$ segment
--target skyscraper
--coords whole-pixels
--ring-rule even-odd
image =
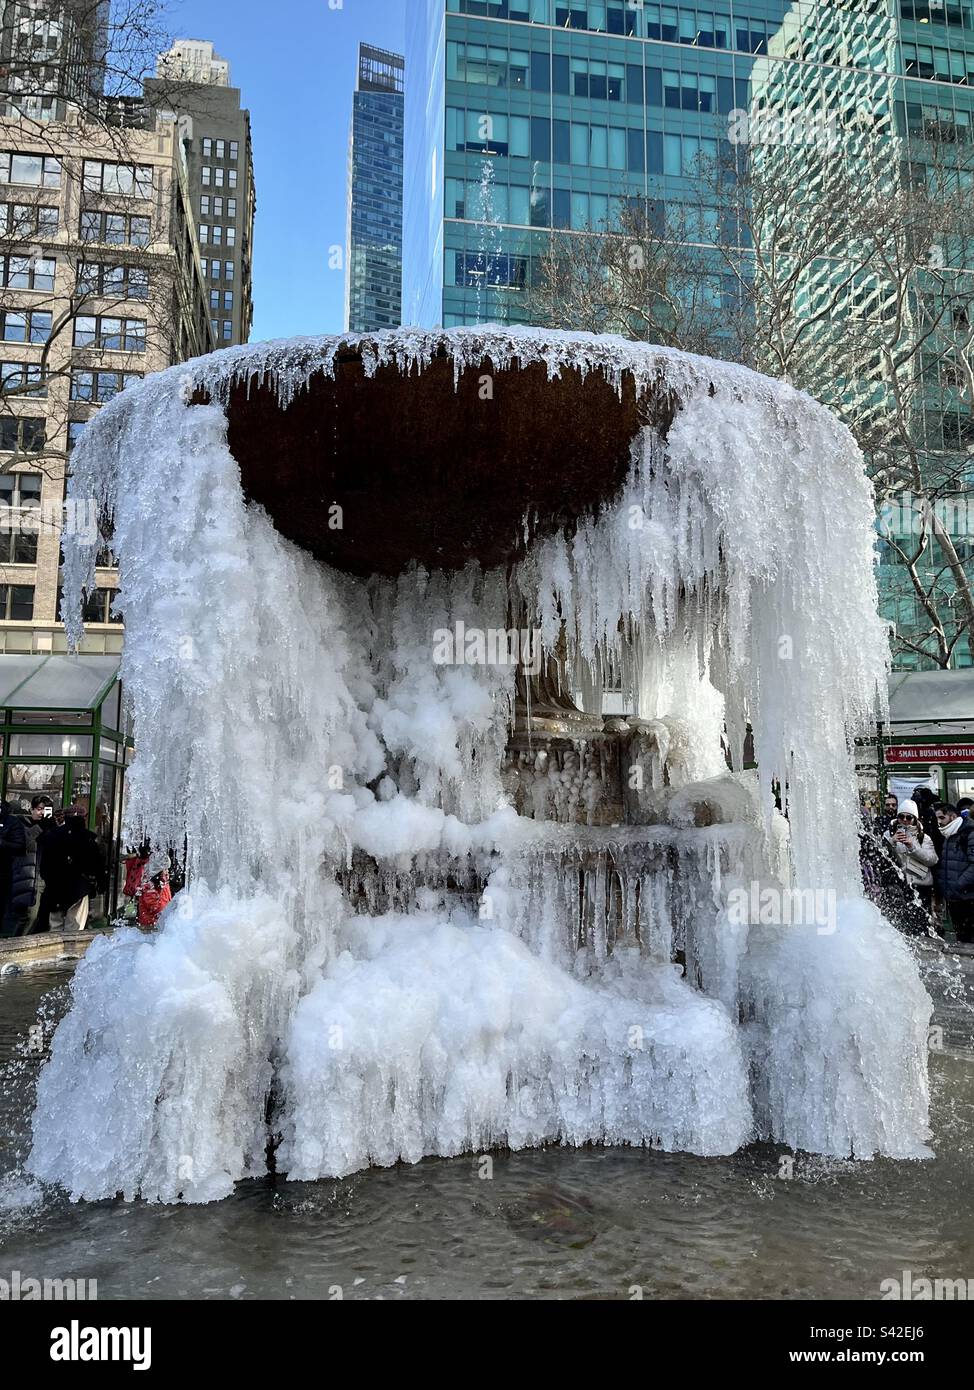
[[[104,95],[107,50],[110,46],[110,0],[0,0],[0,115],[40,123],[64,120],[70,106],[84,106]],[[117,60],[124,68],[124,58]]]
[[[404,94],[404,58],[363,43],[359,50],[358,79],[354,96],[349,145],[346,265],[346,294],[345,327],[348,332],[364,332],[400,324],[402,273]]]
[[[169,50],[159,56],[157,63],[157,76],[170,81],[228,87],[230,83],[230,70],[229,63],[217,55],[213,44],[207,40],[177,39]]]
[[[708,183],[700,170],[731,160],[734,113],[771,108],[869,128],[874,150],[886,143],[890,167],[905,162],[904,188],[928,157],[968,164],[956,181],[969,190],[974,123],[974,0],[729,0],[706,6],[626,0],[418,0],[407,9],[406,152],[403,315],[404,321],[449,326],[474,322],[538,322],[535,286],[552,237],[606,232],[634,201],[650,206],[661,227],[677,226],[688,206],[701,214],[700,253],[715,313],[732,309],[734,278],[707,247]],[[953,475],[958,488],[974,489],[972,406],[949,371],[935,384],[930,361],[932,407],[918,412],[923,464]],[[904,632],[923,630],[929,617],[912,581],[902,584],[906,567],[882,544],[885,609]],[[948,575],[937,597],[947,614],[957,577],[934,542],[922,562],[933,586],[941,569]],[[855,313],[882,312],[878,285],[857,284]],[[974,547],[968,535],[957,533],[958,555],[974,580]],[[974,322],[974,264],[952,265],[972,277],[968,322]],[[971,643],[959,640],[950,660],[970,663]],[[816,280],[809,276],[807,305],[815,304]],[[844,383],[839,398],[821,397],[841,407],[849,390]],[[955,328],[964,330],[964,308],[956,307]],[[883,384],[875,377],[870,386],[879,399]]]
[[[249,110],[242,108],[240,90],[230,85],[229,64],[216,56],[211,43],[180,39],[158,59],[157,77],[144,83],[146,101],[157,110],[170,112],[178,119],[187,161],[187,169],[212,322],[218,347],[248,342],[252,324],[253,243],[256,199]]]

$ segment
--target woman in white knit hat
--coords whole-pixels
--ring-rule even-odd
[[[932,869],[938,863],[938,855],[930,835],[925,833],[920,823],[918,805],[912,800],[905,800],[899,804],[896,822],[884,838],[890,846],[905,874],[910,885],[915,888],[927,912],[931,910],[933,885]]]

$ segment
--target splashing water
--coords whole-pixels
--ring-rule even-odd
[[[886,635],[876,612],[868,487],[851,436],[808,397],[737,368],[618,340],[524,330],[477,329],[302,340],[233,349],[164,372],[106,406],[73,453],[71,496],[95,499],[119,557],[126,636],[122,675],[139,742],[129,782],[126,836],[187,846],[188,883],[151,937],[128,929],[94,942],[73,978],[71,1003],[40,1079],[28,1171],[78,1197],[210,1201],[266,1167],[269,1137],[288,1176],[307,1179],[505,1144],[625,1142],[715,1155],[762,1136],[837,1157],[927,1153],[926,1031],[931,1009],[909,949],[859,892],[852,738],[874,720],[885,668]],[[234,383],[271,382],[284,406],[351,341],[372,377],[380,363],[418,372],[445,348],[459,373],[490,358],[497,372],[540,361],[553,377],[567,366],[674,392],[680,407],[667,439],[641,428],[624,489],[571,534],[536,540],[513,572],[407,573],[363,582],[328,570],[281,537],[261,508],[245,503],[223,409]],[[436,629],[498,629],[525,603],[551,652],[563,640],[566,680],[598,713],[606,670],[621,671],[626,698],[651,746],[639,825],[582,825],[568,817],[605,770],[592,753],[554,769],[526,765],[520,816],[505,784],[504,761],[515,691],[513,667],[433,664],[429,654]],[[727,909],[730,890],[754,882],[833,895],[831,927],[748,925]],[[72,638],[97,548],[74,536],[66,547],[65,604]],[[746,722],[753,726],[760,779],[728,776],[722,746],[724,726],[738,768]],[[788,846],[772,805],[779,785],[792,832]],[[201,388],[214,404],[189,404]]]

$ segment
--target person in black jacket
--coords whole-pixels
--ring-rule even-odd
[[[6,801],[0,812],[0,873],[4,902],[3,918],[0,922],[0,936],[10,937],[25,934],[29,928],[38,888],[38,843],[41,837],[46,808],[54,805],[47,797],[34,797],[30,816],[14,814]]]
[[[66,808],[62,827],[57,828],[45,848],[44,861],[45,892],[41,917],[54,911],[64,913],[78,902],[104,892],[106,885],[104,857],[96,836],[87,826],[83,806],[72,805]]]
[[[974,942],[974,837],[974,827],[969,818],[962,818],[953,803],[937,803],[936,813],[943,841],[939,862],[934,870],[934,880],[938,895],[944,902],[958,941],[967,944]]]

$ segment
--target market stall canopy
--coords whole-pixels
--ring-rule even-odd
[[[974,668],[892,673],[889,678],[889,725],[928,723],[961,722],[974,723]]]
[[[118,656],[92,655],[22,655],[0,654],[0,708],[22,710],[85,711],[98,709],[118,679],[120,660]]]

